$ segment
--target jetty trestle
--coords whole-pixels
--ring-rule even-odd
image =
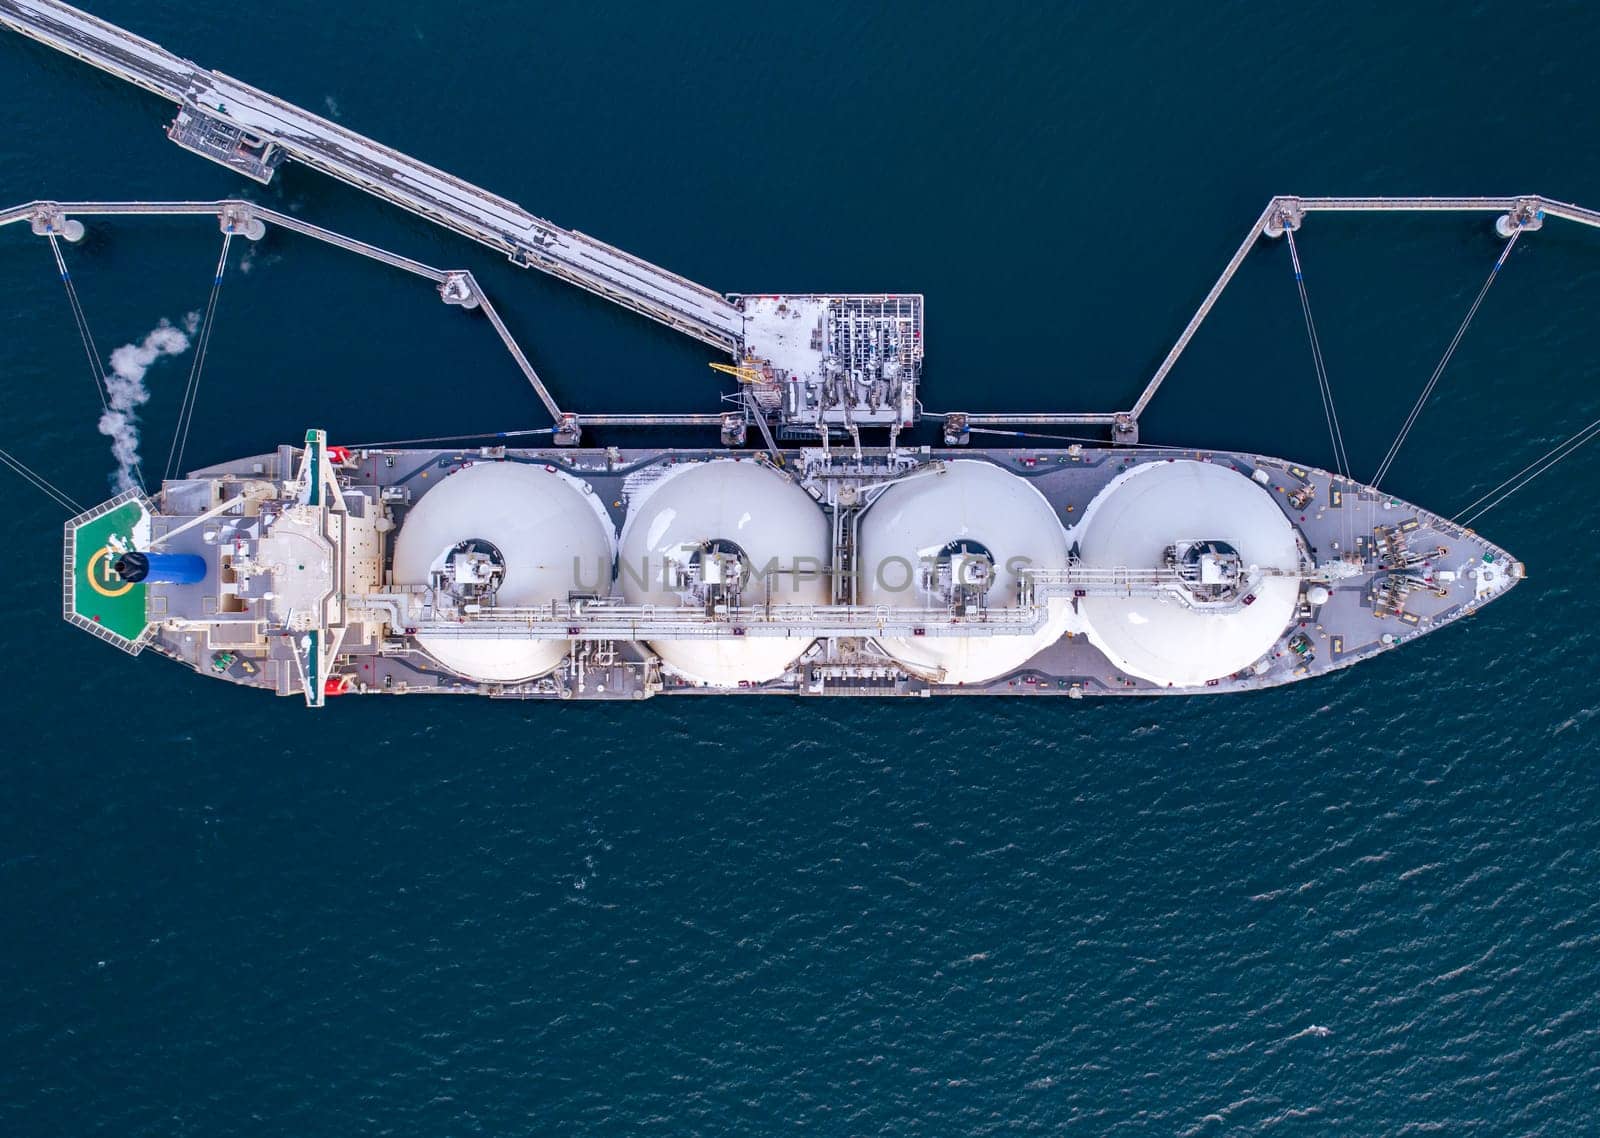
[[[1496,221],[1496,230],[1504,237],[1519,229],[1531,231],[1541,227],[1546,217],[1557,217],[1593,227],[1600,227],[1600,211],[1535,195],[1460,197],[1405,197],[1383,196],[1345,197],[1301,197],[1282,195],[1271,198],[1128,413],[1137,421],[1261,236],[1277,237],[1300,228],[1308,212],[1485,212],[1502,214]]]
[[[38,236],[57,236],[74,243],[82,239],[86,232],[84,225],[76,220],[68,218],[63,210],[53,203],[30,203],[31,211],[27,216],[33,233]],[[8,216],[6,220],[17,220]]]
[[[741,363],[755,362],[767,369],[772,397],[763,404],[761,415],[796,433],[879,425],[895,432],[915,421],[916,387],[922,365],[922,296],[914,294],[806,294],[724,295],[588,235],[556,225],[503,198],[227,75],[202,68],[160,46],[58,0],[0,0],[0,24],[179,105],[167,135],[175,144],[267,185],[284,162],[295,160],[496,250],[518,265],[550,274],[709,344]]]
[[[231,199],[207,202],[59,202],[35,201],[0,211],[0,226],[26,220],[36,235],[59,235],[76,242],[86,231],[78,216],[161,216],[214,215],[223,233],[258,240],[265,235],[267,222],[435,282],[442,302],[469,310],[481,309],[556,425],[556,440],[563,445],[577,445],[581,440],[581,428],[576,417],[561,409],[472,274],[465,270],[442,270],[280,212],[242,200]]]
[[[585,234],[557,226],[510,201],[220,72],[209,71],[139,36],[57,0],[0,0],[0,24],[178,105],[167,135],[174,143],[265,185],[286,160],[299,162],[500,252],[516,264],[547,273],[685,333],[732,356],[738,372],[758,375],[730,399],[738,410],[703,416],[629,416],[630,425],[716,425],[729,445],[741,444],[752,421],[772,447],[774,424],[784,439],[848,435],[858,447],[861,427],[887,427],[892,440],[923,416],[918,394],[924,349],[923,296],[909,293],[722,294]],[[1314,212],[1480,211],[1496,213],[1501,236],[1538,229],[1549,216],[1600,227],[1600,211],[1534,195],[1487,197],[1278,196],[1270,200],[1134,403],[1125,410],[1070,414],[953,412],[945,419],[946,440],[962,442],[971,429],[1067,425],[1106,428],[1119,444],[1138,441],[1138,421],[1259,238],[1293,233]],[[619,419],[562,412],[469,273],[446,273],[250,203],[75,203],[71,213],[173,213],[218,211],[225,232],[258,239],[264,222],[281,226],[435,280],[446,303],[482,307],[558,428],[559,441],[577,443],[584,425]],[[36,233],[78,240],[84,228],[57,203],[37,202],[0,213],[0,224],[27,218]]]

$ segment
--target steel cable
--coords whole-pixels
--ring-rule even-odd
[[[1422,410],[1463,338],[1522,231],[1518,228],[1511,235],[1438,365],[1423,389],[1400,431],[1374,476],[1371,483],[1376,486],[1383,480],[1419,417]]]
[[[1563,460],[1600,435],[1600,419],[1597,419],[1468,505],[1452,519],[1463,525],[1470,525]]]
[[[72,514],[84,513],[86,508],[7,451],[0,449],[0,461]]]
[[[198,388],[210,340],[232,234],[225,233],[212,288],[196,339],[195,354],[186,386],[164,475],[165,479],[175,477],[180,472],[198,393]]]

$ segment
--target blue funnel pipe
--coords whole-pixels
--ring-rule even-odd
[[[129,552],[118,557],[113,566],[114,570],[123,581],[130,583],[155,583],[194,584],[205,580],[207,569],[205,559],[198,555],[189,554]]]

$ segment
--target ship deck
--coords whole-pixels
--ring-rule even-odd
[[[1138,464],[1188,459],[1226,465],[1266,486],[1319,561],[1355,552],[1374,568],[1329,585],[1329,599],[1314,609],[1304,605],[1275,648],[1255,666],[1201,687],[1168,688],[1122,673],[1085,636],[1065,636],[1012,672],[980,685],[948,685],[926,682],[868,654],[803,657],[792,673],[779,680],[734,688],[705,687],[666,674],[652,687],[648,648],[630,641],[586,639],[594,631],[575,625],[576,665],[540,679],[508,685],[482,684],[447,673],[419,649],[347,640],[342,649],[359,691],[381,693],[476,693],[508,698],[627,699],[653,694],[932,695],[1149,695],[1252,690],[1330,673],[1403,644],[1470,613],[1511,587],[1521,570],[1504,550],[1448,520],[1322,470],[1273,458],[1230,452],[1109,447],[1035,451],[922,449],[918,458],[987,461],[1026,479],[1042,493],[1068,528],[1111,479]],[[345,493],[416,501],[466,463],[501,460],[540,464],[570,473],[591,485],[601,506],[620,531],[631,498],[676,464],[730,458],[724,450],[580,450],[483,448],[359,452]],[[199,636],[157,633],[153,647],[203,672],[288,695],[294,690],[290,652],[259,661],[259,667],[215,667],[215,646]],[[168,487],[168,503],[207,499],[205,479],[223,476],[290,478],[293,449],[210,467]],[[1374,595],[1373,582],[1401,550],[1434,585],[1412,594],[1393,612]],[[151,585],[151,605],[174,614],[183,590]],[[199,533],[192,530],[169,548],[206,554]],[[155,535],[183,524],[185,510],[154,519]],[[787,469],[797,469],[805,456],[799,451],[784,453]],[[849,457],[835,453],[834,462],[849,467]],[[1303,634],[1298,652],[1290,643]]]
[[[65,527],[63,578],[63,616],[73,624],[127,652],[137,654],[148,640],[151,629],[147,615],[147,585],[122,582],[110,568],[119,549],[132,549],[149,530],[150,507],[139,492],[128,492],[69,520]]]

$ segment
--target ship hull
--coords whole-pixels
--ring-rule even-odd
[[[1268,457],[1234,452],[1105,447],[1062,450],[921,450],[893,456],[907,470],[937,471],[945,464],[987,463],[1038,492],[1070,537],[1109,485],[1158,463],[1207,464],[1240,476],[1280,509],[1309,566],[1345,562],[1336,580],[1301,588],[1292,616],[1258,658],[1223,675],[1175,683],[1128,666],[1104,637],[1069,629],[1000,674],[958,683],[895,656],[892,637],[865,630],[795,641],[795,659],[777,677],[709,683],[674,669],[649,642],[587,627],[575,616],[557,666],[540,675],[484,678],[453,669],[399,608],[359,597],[394,597],[394,539],[412,512],[453,475],[483,464],[511,463],[555,474],[590,495],[595,516],[621,534],[631,509],[653,484],[688,466],[729,460],[726,450],[329,449],[313,431],[306,444],[215,466],[167,484],[153,500],[128,494],[68,524],[66,619],[131,652],[154,651],[213,678],[322,703],[330,696],[352,694],[473,694],[522,699],[641,699],[656,695],[969,696],[1066,697],[1213,694],[1269,688],[1338,671],[1452,623],[1502,594],[1523,577],[1522,567],[1502,549],[1444,518],[1318,469]],[[207,559],[212,574],[203,585],[158,581],[125,588],[109,571],[116,548],[151,543]],[[892,459],[882,451],[827,457],[798,449],[780,457],[741,455],[800,485],[826,507],[827,480]],[[602,600],[616,585],[597,574],[580,590]],[[1073,612],[1100,601],[1080,588],[1062,596]],[[333,551],[319,586],[313,551],[318,541]],[[753,630],[710,627],[704,635],[745,636]],[[1402,570],[1406,596],[1396,604],[1393,584]],[[293,526],[303,527],[302,547],[291,542]]]

